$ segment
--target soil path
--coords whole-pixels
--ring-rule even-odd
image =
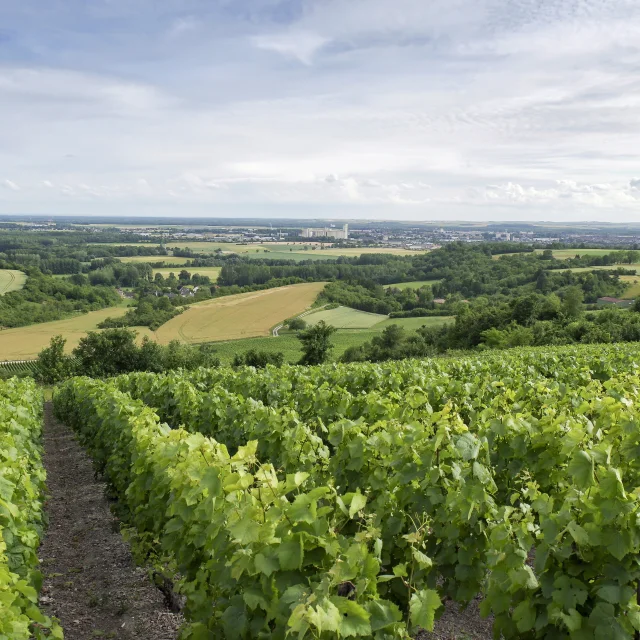
[[[46,506],[50,525],[39,552],[45,579],[40,601],[43,611],[60,619],[67,640],[95,640],[99,638],[116,638],[120,640],[175,640],[181,619],[166,609],[162,595],[149,581],[145,571],[135,566],[129,548],[120,535],[117,521],[111,513],[104,493],[105,484],[95,478],[91,460],[77,442],[71,429],[54,419],[51,403],[45,403],[44,460],[50,497]]]

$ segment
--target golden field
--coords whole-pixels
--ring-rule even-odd
[[[153,264],[158,263],[181,264],[185,264],[189,259],[184,257],[162,256],[127,256],[123,257],[118,257],[119,260],[125,263],[151,263]]]
[[[49,345],[51,338],[57,335],[61,335],[67,339],[67,351],[73,349],[87,332],[96,329],[98,324],[108,317],[117,317],[123,315],[127,310],[126,306],[102,309],[62,320],[9,329],[0,330],[0,361],[11,360],[34,359],[43,348]]]
[[[176,338],[188,343],[199,343],[269,335],[271,328],[286,319],[301,313],[310,307],[324,287],[325,283],[307,283],[241,294],[214,299],[192,305],[189,309],[160,327],[155,334],[156,340],[162,344],[166,344]]]
[[[192,275],[197,274],[209,277],[212,283],[216,281],[221,271],[221,267],[183,267]],[[172,273],[177,277],[182,268],[168,267],[162,267],[164,268],[153,269],[153,274],[160,273],[166,278]]]

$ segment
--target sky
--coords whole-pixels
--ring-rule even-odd
[[[634,0],[97,0],[0,0],[0,212],[78,215],[316,217],[418,220],[640,221],[640,1]]]

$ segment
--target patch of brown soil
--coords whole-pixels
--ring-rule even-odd
[[[49,521],[49,527],[39,552],[45,578],[41,596],[42,612],[60,619],[67,640],[95,640],[99,638],[116,638],[120,640],[175,640],[182,619],[166,609],[162,595],[150,582],[145,571],[134,564],[129,548],[120,535],[117,521],[111,513],[105,494],[105,485],[95,478],[91,460],[77,442],[71,429],[54,419],[51,403],[45,405],[44,460],[50,497],[46,505]]]
[[[473,600],[464,611],[455,603],[451,601],[445,602],[445,610],[442,616],[436,623],[433,633],[423,632],[417,636],[416,640],[492,640],[492,618],[486,619],[481,618],[479,608],[479,600]]]

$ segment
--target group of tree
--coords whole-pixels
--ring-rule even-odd
[[[85,376],[101,378],[137,371],[159,372],[178,369],[190,370],[200,367],[218,367],[221,363],[215,352],[215,344],[190,345],[174,340],[164,347],[145,336],[138,345],[136,332],[126,328],[112,328],[101,331],[89,332],[70,353],[65,353],[66,339],[60,335],[52,338],[49,345],[40,352],[33,370],[35,378],[43,384],[52,385],[74,376]],[[303,352],[300,364],[320,364],[326,361],[332,348],[330,337],[336,330],[322,321],[298,334]],[[249,366],[262,369],[268,365],[282,366],[285,356],[280,352],[268,352],[251,349],[246,352],[236,354],[231,365],[235,367]]]
[[[194,369],[201,366],[217,367],[220,363],[211,345],[188,345],[175,340],[163,347],[145,336],[139,346],[136,341],[136,332],[122,327],[98,332],[90,332],[81,339],[77,347],[69,354],[65,353],[66,340],[61,336],[52,337],[50,345],[41,351],[34,367],[34,376],[44,384],[54,384],[74,375],[81,375],[99,378],[113,376],[134,371],[160,372],[176,369]]]
[[[137,300],[133,306],[122,316],[118,317],[108,317],[97,326],[101,328],[132,327],[140,327],[145,326],[154,331],[184,310],[184,307],[177,306],[173,305],[170,299],[164,296],[146,296]]]
[[[462,309],[453,322],[439,326],[424,326],[415,332],[408,332],[397,325],[390,326],[378,336],[360,346],[348,349],[342,356],[343,361],[376,361],[428,356],[460,350],[591,343],[632,342],[640,341],[640,301],[630,310],[613,307],[593,312],[584,311],[582,290],[576,286],[565,290],[562,298],[554,294],[546,296],[536,293],[512,299],[479,298]]]
[[[84,313],[115,305],[121,300],[113,287],[99,285],[95,286],[85,282],[79,283],[72,280],[42,274],[36,267],[24,268],[27,278],[24,288],[0,296],[0,327],[19,327],[37,323],[62,319],[78,313]],[[0,268],[16,268],[15,264],[0,262]]]

